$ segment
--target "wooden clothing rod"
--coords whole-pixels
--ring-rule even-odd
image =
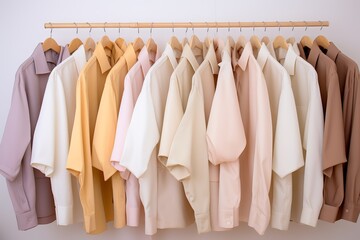
[[[78,23],[53,23],[49,22],[44,24],[45,29],[66,28],[132,28],[173,28],[222,28],[274,28],[276,27],[281,28],[288,27],[292,28],[299,27],[329,27],[329,21],[272,21],[268,22],[173,22],[130,22],[124,23],[118,22],[90,23],[86,22]]]

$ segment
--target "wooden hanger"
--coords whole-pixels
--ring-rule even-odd
[[[311,48],[313,43],[312,39],[308,36],[307,37],[306,35],[302,37],[300,41],[301,45],[305,47]]]
[[[237,51],[241,48],[245,48],[245,46],[247,42],[246,38],[244,36],[240,36],[237,40],[235,46],[235,48]]]
[[[57,42],[51,37],[47,38],[42,44],[43,50],[45,52],[49,50],[52,50],[59,54],[61,50],[61,46],[59,46]]]
[[[293,45],[297,42],[296,41],[295,37],[290,37],[286,40],[288,44],[289,42],[292,46]]]
[[[133,45],[133,47],[135,51],[136,52],[140,52],[141,50],[144,46],[145,45],[143,41],[140,37],[138,37],[134,40]]]
[[[264,44],[267,45],[270,43],[270,40],[268,36],[264,36],[261,40],[262,43],[266,43]]]
[[[181,44],[183,47],[187,44],[189,44],[189,42],[187,38],[188,37],[184,37],[182,41],[181,40]]]
[[[69,50],[70,54],[71,54],[77,50],[83,43],[82,42],[79,38],[74,38],[69,44],[69,48],[68,46]]]
[[[124,39],[120,37],[119,37],[115,40],[115,44],[120,48],[125,44],[126,44],[125,39]]]
[[[322,35],[320,35],[316,37],[315,40],[318,45],[326,49],[328,49],[328,48],[330,45],[330,43],[326,37]]]
[[[151,36],[147,41],[146,46],[149,53],[152,52],[156,53],[157,51],[157,45]]]
[[[197,49],[202,49],[203,47],[202,43],[199,39],[194,33],[191,38],[189,43],[190,47],[192,50]]]
[[[168,42],[173,49],[179,51],[181,53],[183,48],[176,36],[172,36],[169,41],[170,42]]]
[[[275,38],[273,42],[273,45],[274,49],[281,48],[283,48],[287,50],[288,48],[287,42],[286,41],[284,37],[280,35],[279,35],[276,37]]]
[[[96,46],[96,44],[94,40],[92,39],[94,38],[88,37],[86,40],[84,45],[85,51],[94,51]]]
[[[261,47],[261,43],[259,39],[256,35],[253,35],[250,39],[251,44],[253,48],[260,49]]]

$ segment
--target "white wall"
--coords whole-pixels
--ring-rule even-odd
[[[49,36],[49,30],[44,30],[43,26],[45,22],[149,22],[165,21],[174,22],[184,21],[189,22],[204,21],[280,21],[329,20],[332,27],[321,30],[309,28],[306,33],[303,29],[281,29],[280,33],[286,36],[294,36],[298,39],[305,34],[313,38],[320,33],[324,35],[358,63],[360,63],[360,49],[358,45],[360,18],[360,1],[354,0],[337,1],[333,0],[299,0],[295,1],[285,0],[266,1],[252,0],[243,1],[229,0],[216,0],[206,1],[184,0],[180,1],[160,0],[147,1],[143,0],[122,1],[100,0],[58,0],[54,1],[44,0],[21,1],[17,0],[0,0],[0,47],[0,136],[2,136],[10,104],[15,72],[20,64],[31,54],[36,44]],[[24,232],[18,231],[14,214],[4,178],[0,177],[0,240],[27,239],[70,239],[145,239],[142,230],[131,228],[115,230],[110,227],[108,231],[99,236],[90,236],[85,234],[81,225],[76,225],[68,227],[58,227],[55,223],[43,226]],[[355,224],[341,221],[335,224],[319,222],[317,229],[296,224],[291,224],[289,231],[285,232],[269,229],[266,233],[264,239],[359,239],[360,231],[360,223]],[[194,226],[181,230],[169,230],[161,231],[155,238],[163,239],[261,239],[252,229],[243,225],[235,230],[223,233],[214,233],[198,235]],[[54,30],[53,37],[61,44],[67,43],[75,36],[75,29],[69,30]],[[152,36],[162,47],[172,33],[170,29],[161,30],[155,29]],[[265,35],[272,37],[279,34],[278,29],[255,29],[255,33],[261,37]],[[137,29],[123,29],[120,34],[129,41],[137,36]],[[103,34],[103,29],[93,29],[92,36],[98,40]],[[107,29],[108,35],[114,39],[118,36],[118,29]],[[88,29],[79,29],[79,37],[85,39],[88,35]],[[185,29],[175,29],[175,34],[181,38],[185,36]],[[140,30],[140,36],[146,39],[149,35],[149,29]],[[242,33],[249,38],[253,33],[253,29],[243,29]],[[199,29],[194,32],[201,37],[206,36],[206,29]],[[227,28],[218,31],[219,37],[228,35]],[[231,29],[230,34],[236,37],[240,34],[238,29]],[[208,34],[212,36],[216,30],[212,29]],[[188,36],[192,34],[189,29]]]

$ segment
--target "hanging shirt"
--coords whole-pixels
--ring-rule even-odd
[[[271,56],[269,50],[263,43],[258,54],[257,60],[264,74],[267,86],[269,97],[272,117],[273,141],[273,156],[272,195],[272,202],[271,223],[272,227],[282,230],[287,230],[289,225],[290,219],[292,199],[292,173],[301,168],[304,164],[301,140],[298,120],[295,102],[291,85],[291,80],[289,75],[286,70],[276,59]]]
[[[215,196],[218,197],[218,207],[216,216],[220,227],[229,229],[239,225],[239,208],[241,196],[240,187],[240,169],[239,156],[244,149],[246,144],[246,140],[245,133],[242,121],[236,86],[231,61],[231,54],[234,43],[232,39],[228,39],[222,55],[222,61],[219,65],[220,68],[217,81],[208,122],[207,131],[207,141],[209,156],[209,161],[214,165],[220,165],[218,173],[218,194]],[[216,230],[216,224],[212,220],[212,228]],[[215,210],[211,207],[211,216]],[[215,188],[211,188],[211,191]]]
[[[293,174],[293,193],[291,219],[298,222],[315,227],[317,222],[323,201],[323,185],[322,162],[323,131],[324,125],[323,112],[317,74],[313,66],[297,55],[293,47],[289,43],[287,52],[282,49],[275,50],[277,59],[285,68],[291,77],[291,82],[295,100],[302,142],[303,153],[305,157],[305,166],[294,173]]]
[[[240,157],[240,167],[241,199],[239,211],[239,220],[247,222],[249,226],[253,227],[259,234],[264,234],[270,220],[270,206],[269,193],[271,181],[272,157],[272,123],[268,91],[264,77],[260,67],[253,54],[251,43],[247,42],[240,56],[238,50],[234,48],[232,55],[232,60],[241,114],[246,136],[246,146]]]
[[[161,163],[158,163],[158,146],[160,139],[167,95],[169,87],[170,77],[177,65],[175,53],[171,46],[167,45],[163,54],[155,64],[150,69],[145,78],[141,92],[136,103],[130,124],[128,129],[120,164],[125,167],[139,179],[140,189],[140,197],[144,207],[145,215],[145,233],[149,235],[155,234],[158,228],[162,229],[167,228],[183,228],[193,222],[193,213],[186,199],[181,183],[177,181]]]
[[[55,219],[55,207],[49,179],[37,169],[33,169],[30,165],[31,159],[33,135],[40,111],[45,90],[51,70],[63,60],[69,56],[69,52],[67,48],[62,47],[59,54],[52,50],[44,52],[41,42],[37,46],[31,56],[21,65],[17,71],[14,84],[12,100],[2,140],[0,146],[0,172],[6,179],[9,193],[16,215],[19,230],[27,230],[41,224],[52,223]]]
[[[344,176],[345,182],[345,192],[344,201],[342,207],[342,214],[341,218],[349,221],[356,222],[358,218],[360,210],[360,180],[359,176],[360,172],[360,94],[360,79],[358,66],[355,62],[344,54],[331,42],[326,54],[331,59],[336,63],[339,80],[340,92],[342,100],[345,135],[346,156],[348,161],[344,166],[346,175]]]
[[[121,156],[123,152],[125,139],[132,115],[135,104],[142,87],[144,79],[152,64],[154,64],[160,56],[160,52],[158,46],[156,53],[149,53],[146,46],[144,46],[138,56],[138,60],[125,77],[124,84],[124,89],[117,121],[116,133],[111,158],[113,166],[121,172],[123,177],[126,181],[126,220],[128,226],[139,226],[140,222],[140,218],[141,206],[139,192],[139,185],[138,180],[134,175],[129,173],[125,168],[121,166]]]
[[[111,49],[104,47],[100,41],[96,47],[93,55],[83,69],[77,82],[76,93],[76,106],[74,122],[66,168],[77,177],[80,185],[80,199],[83,209],[85,230],[89,233],[100,233],[106,229],[106,222],[114,219],[111,181],[105,182],[103,173],[96,168],[93,168],[92,157],[92,145],[94,132],[98,110],[106,78],[111,68],[122,57],[123,51],[114,43]]]
[[[334,222],[337,218],[339,208],[343,201],[344,195],[343,165],[346,161],[344,127],[342,115],[341,98],[339,84],[339,80],[335,63],[328,57],[322,53],[315,40],[311,49],[304,47],[299,42],[299,46],[301,57],[308,61],[316,70],[318,75],[318,79],[321,96],[325,122],[324,123],[324,137],[322,157],[322,166],[324,177],[324,201],[320,215],[320,219],[330,222]]]
[[[76,89],[76,83],[80,72],[87,61],[84,47],[80,46],[74,53],[63,62],[53,69],[51,73],[47,84],[39,117],[34,134],[32,152],[31,165],[43,173],[50,178],[52,191],[54,196],[56,211],[57,225],[69,225],[80,221],[82,214],[78,191],[77,183],[66,169],[66,162],[69,149],[70,139],[75,113]]]

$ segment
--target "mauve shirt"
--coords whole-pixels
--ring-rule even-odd
[[[55,207],[49,178],[45,177],[45,175],[30,166],[31,158],[31,146],[33,135],[41,107],[44,93],[50,72],[57,65],[70,55],[67,47],[61,49],[59,54],[52,50],[43,53],[42,43],[39,43],[32,54],[19,68],[16,74],[11,105],[5,128],[0,146],[0,173],[6,178],[8,189],[16,215],[19,230],[26,230],[41,224],[52,223],[55,219]]]

